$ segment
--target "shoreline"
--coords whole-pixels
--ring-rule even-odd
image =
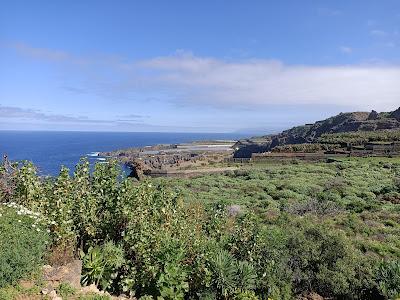
[[[222,172],[227,168],[209,168],[211,166],[220,164],[233,155],[234,149],[233,147],[237,141],[231,140],[218,140],[214,141],[208,140],[206,141],[196,141],[188,143],[172,144],[160,144],[151,146],[137,147],[106,152],[100,152],[99,156],[116,159],[120,163],[122,163],[132,171],[129,177],[134,177],[140,180],[145,176],[152,176],[156,177],[165,176],[186,176],[191,173],[196,174],[200,174],[210,172]]]

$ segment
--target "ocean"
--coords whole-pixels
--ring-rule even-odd
[[[103,159],[97,156],[97,152],[109,151],[134,147],[139,147],[160,144],[169,144],[190,142],[200,140],[212,140],[218,139],[235,140],[244,137],[244,135],[231,133],[176,133],[108,132],[73,132],[33,131],[0,131],[0,153],[2,156],[7,154],[10,160],[15,161],[28,160],[33,162],[37,167],[40,174],[53,176],[57,175],[62,164],[72,170],[82,157],[87,157],[92,164]]]

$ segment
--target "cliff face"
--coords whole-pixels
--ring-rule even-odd
[[[398,109],[397,110],[390,113],[389,117],[392,118],[397,119],[395,120],[400,121],[400,108]]]
[[[277,146],[291,144],[312,143],[323,134],[332,133],[363,131],[372,131],[388,129],[400,129],[400,108],[395,111],[387,113],[381,113],[379,115],[376,111],[368,112],[361,112],[343,113],[315,123],[295,127],[276,135],[272,135],[242,140],[236,143],[234,157],[251,157],[251,153],[257,153],[266,152]]]

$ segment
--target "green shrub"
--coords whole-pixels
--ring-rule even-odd
[[[315,291],[322,295],[344,295],[351,294],[351,285],[355,278],[356,274],[355,270],[356,266],[354,257],[357,252],[352,248],[349,240],[347,240],[343,234],[333,233],[327,228],[313,225],[303,224],[306,226],[295,231],[288,242],[288,246],[290,258],[290,268],[297,279],[294,283],[297,290],[302,291],[310,289],[309,291]]]
[[[4,288],[0,288],[0,299],[3,300],[16,300],[19,295],[20,294],[16,288],[12,286],[8,286]]]
[[[385,261],[381,263],[377,269],[376,274],[376,279],[380,290],[383,295],[389,299],[396,299],[400,297],[400,259],[395,261]]]
[[[46,231],[45,222],[40,215],[14,203],[8,204],[0,204],[0,287],[14,284],[20,279],[30,275],[34,271],[38,269],[42,261],[47,245],[49,239]]]
[[[400,257],[398,192],[398,179],[400,172],[400,161],[393,158],[386,169],[387,160],[381,158],[361,159],[350,158],[333,164],[320,163],[272,164],[246,167],[230,175],[210,175],[187,179],[164,178],[138,182],[120,177],[120,167],[114,162],[97,165],[93,173],[89,172],[89,163],[83,159],[77,166],[72,177],[64,167],[57,178],[42,178],[36,175],[35,167],[28,163],[22,164],[13,174],[0,168],[0,189],[4,189],[8,198],[44,215],[50,225],[52,249],[68,245],[72,254],[83,251],[83,283],[94,283],[116,295],[122,293],[144,299],[244,299],[269,298],[287,300],[312,291],[334,299],[379,299],[392,296],[397,284],[396,267],[386,266],[378,272],[375,267],[378,256],[388,261],[396,261]],[[7,236],[1,231],[0,249],[4,249],[12,238],[10,228],[17,228],[14,220],[9,219]],[[240,205],[241,214],[228,215],[227,207],[233,204]],[[40,233],[28,230],[12,232],[23,236],[22,240]],[[4,207],[0,221],[3,227],[4,217],[12,208]],[[0,261],[4,264],[6,256],[2,255]],[[35,219],[22,215],[29,222]],[[69,293],[67,286],[61,292]]]
[[[43,191],[43,187],[37,174],[36,167],[30,162],[25,161],[18,167],[13,175],[13,179],[15,186],[13,193],[13,200],[26,207],[39,207],[41,203],[42,199],[44,195]]]
[[[76,293],[76,289],[71,286],[70,284],[63,282],[57,287],[57,294],[61,296],[64,299],[68,299],[68,298]]]
[[[324,134],[318,138],[318,142],[325,144],[345,144],[350,143],[354,146],[359,145],[363,145],[369,142],[391,142],[400,141],[400,130],[379,130],[377,131],[363,131],[349,132],[328,134]]]
[[[15,177],[17,166],[19,164],[9,162],[7,158],[1,165],[0,163],[0,199],[3,201],[12,201],[14,195],[16,182],[15,183],[16,175]]]
[[[162,266],[160,269],[156,285],[160,295],[159,299],[172,300],[174,299],[181,300],[185,299],[185,294],[189,291],[188,274],[186,271],[186,267],[183,261],[185,259],[186,253],[184,246],[181,241],[172,237],[167,237],[160,242],[164,245],[157,254],[158,264]]]
[[[181,266],[177,263],[166,263],[163,270],[158,279],[157,284],[161,297],[157,297],[160,299],[171,300],[177,299],[175,300],[183,300],[186,294],[189,290],[189,285],[187,281],[187,275]]]
[[[244,292],[247,290],[254,290],[256,287],[257,276],[256,271],[252,264],[246,261],[238,261],[236,264],[236,274],[235,279],[236,285],[236,289],[242,292]]]
[[[141,297],[140,296],[139,300],[152,300],[155,299],[151,296],[149,295],[145,295]]]
[[[82,278],[81,280],[84,285],[95,284],[104,290],[110,289],[114,279],[118,277],[119,268],[125,263],[123,249],[113,244],[113,242],[108,242],[101,246],[90,247],[86,254],[82,253],[82,259],[83,263],[82,270]]]
[[[86,294],[84,295],[80,295],[78,298],[78,300],[110,300],[111,298],[111,297],[107,295],[93,294]]]
[[[235,295],[234,300],[257,300],[259,299],[253,291],[243,291],[245,292],[241,292]]]

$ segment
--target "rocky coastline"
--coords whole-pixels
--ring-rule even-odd
[[[216,141],[198,141],[190,143],[176,144],[165,144],[119,150],[108,152],[100,152],[99,156],[113,158],[126,165],[131,171],[130,177],[134,177],[140,180],[147,176],[166,176],[169,174],[173,174],[185,176],[192,173],[202,172],[210,166],[216,166],[227,158],[232,156],[234,151],[233,147],[237,141],[229,141],[220,140]]]
[[[398,154],[397,145],[400,141],[397,134],[390,134],[390,132],[400,132],[400,109],[394,111],[379,113],[375,111],[342,113],[324,120],[291,128],[278,134],[254,137],[237,141],[198,141],[190,143],[176,144],[164,144],[99,153],[99,156],[117,159],[121,163],[125,164],[131,171],[130,176],[140,180],[147,176],[157,177],[162,176],[188,176],[200,174],[206,172],[221,172],[229,170],[233,167],[225,162],[243,162],[263,160],[269,158],[280,159],[302,157],[313,159],[325,158],[329,155],[348,156],[360,156]],[[389,134],[395,136],[394,140],[388,140],[389,144],[385,146],[365,144],[355,148],[350,144],[344,142],[337,144],[320,144],[321,137],[343,133],[376,132],[384,136]],[[293,153],[293,148],[306,148],[307,156],[297,150]]]

